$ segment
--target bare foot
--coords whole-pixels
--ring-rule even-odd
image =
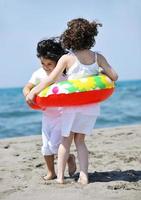
[[[64,184],[64,179],[58,179],[55,181],[59,184]]]
[[[83,185],[87,185],[88,183],[88,177],[85,175],[81,176],[80,176],[78,180],[78,184],[79,183]]]
[[[51,174],[51,173],[47,175],[42,178],[46,181],[55,179],[57,177],[56,174]]]
[[[76,165],[75,156],[72,154],[70,154],[67,162],[68,166],[68,172],[70,176],[73,176],[76,170]]]

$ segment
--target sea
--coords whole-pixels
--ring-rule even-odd
[[[41,121],[42,115],[41,111],[33,110],[28,107],[25,102],[22,92],[22,88],[1,88],[0,91],[0,138],[6,138],[22,136],[37,135],[41,134]],[[141,124],[141,80],[132,80],[130,81],[118,81],[116,84],[116,88],[114,94],[107,100],[101,103],[101,114],[96,123],[96,128],[115,127],[119,126],[128,125]]]

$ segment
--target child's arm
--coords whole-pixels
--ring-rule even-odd
[[[99,66],[103,69],[103,73],[107,75],[111,80],[116,81],[118,78],[118,76],[114,69],[113,69],[107,61],[105,57],[103,55],[99,54],[98,55],[98,59],[97,57]]]
[[[48,77],[48,78],[43,80],[42,82],[32,89],[30,93],[27,95],[26,99],[27,103],[31,104],[35,102],[33,101],[35,96],[36,95],[41,92],[44,88],[54,83],[60,76],[63,72],[67,65],[67,55],[63,55],[59,60],[55,68]]]
[[[23,94],[25,98],[28,94],[29,94],[31,90],[35,85],[31,83],[27,83],[24,87],[23,90]]]

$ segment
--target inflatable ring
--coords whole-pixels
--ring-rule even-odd
[[[53,84],[46,88],[38,94],[35,98],[35,104],[37,104],[31,108],[35,109],[41,109],[45,108],[49,106],[73,106],[86,104],[93,103],[97,103],[105,100],[112,95],[113,92],[115,87],[114,82],[109,79],[106,75],[100,74],[102,75],[98,75],[86,77],[75,80],[69,80],[56,83]]]

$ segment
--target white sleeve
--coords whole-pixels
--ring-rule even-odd
[[[38,81],[37,73],[35,72],[34,72],[29,80],[29,83],[32,83],[33,85],[37,85]]]
[[[34,72],[31,77],[29,81],[29,83],[31,83],[35,85],[38,85],[43,79],[47,77],[47,75],[45,71],[41,68],[40,68]]]

